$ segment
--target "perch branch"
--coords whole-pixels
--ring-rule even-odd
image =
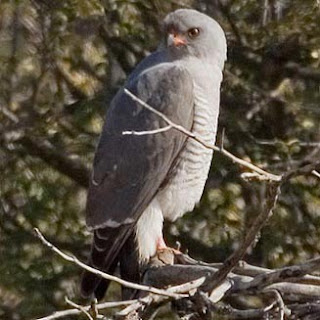
[[[41,241],[41,242],[63,258],[63,259],[67,261],[72,262],[84,269],[97,275],[107,280],[116,282],[121,285],[132,289],[144,291],[160,295],[168,296],[172,298],[178,299],[179,298],[186,297],[189,295],[183,294],[177,294],[173,292],[159,289],[148,286],[141,285],[126,281],[114,276],[107,274],[87,265],[74,256],[73,255],[69,255],[63,252],[48,241],[47,241],[38,228],[34,228],[37,236]]]
[[[296,302],[301,297],[313,300],[320,296],[320,284],[319,277],[311,276],[303,276],[304,273],[309,272],[316,269],[320,258],[311,260],[303,264],[288,267],[273,271],[269,269],[252,266],[242,262],[233,271],[226,276],[233,287],[225,294],[229,297],[238,294],[259,294],[261,288],[263,292],[278,291],[282,295],[285,300],[287,296],[297,296]],[[203,289],[204,277],[209,277],[217,272],[221,264],[207,264],[190,259],[185,259],[186,264],[189,260],[191,264],[181,265],[165,265],[157,268],[151,267],[146,270],[145,277],[145,285],[161,288],[166,288],[171,285],[174,286],[165,290],[177,293],[188,292],[192,295],[197,288]],[[140,319],[139,316],[143,319],[150,319],[149,315],[159,306],[172,300],[171,297],[148,294],[149,295],[138,300],[132,300],[120,302],[110,302],[96,305],[98,310],[117,307],[128,306],[117,313],[116,319]],[[226,316],[230,319],[243,319],[262,318],[264,314],[273,308],[250,309],[239,310],[228,307],[219,308],[219,304],[212,304],[212,309],[215,313]],[[52,320],[74,315],[78,315],[82,312],[78,308],[57,312],[47,317],[37,319],[39,320]],[[280,274],[280,270],[285,270],[282,277],[273,275],[274,272]],[[281,277],[283,281],[290,280],[295,282],[285,282],[271,283],[274,281],[280,281]],[[264,275],[267,279],[262,286],[261,280]],[[307,284],[300,284],[304,279],[308,279]],[[83,306],[84,310],[88,311],[91,306]],[[318,285],[310,285],[309,280],[311,280]],[[137,317],[132,316],[137,312]],[[253,284],[261,284],[254,287]],[[295,276],[291,278],[290,274]],[[302,278],[298,279],[301,274]]]
[[[256,291],[260,289],[269,285],[277,283],[282,282],[286,280],[294,281],[300,279],[307,274],[312,272],[320,268],[320,258],[316,258],[305,263],[297,265],[285,267],[274,271],[263,274],[257,275],[252,281],[243,283],[233,287],[232,292],[236,292],[248,290],[254,290]]]
[[[146,308],[150,307],[154,308],[153,304],[158,305],[168,301],[172,300],[172,297],[166,296],[162,296],[150,294],[145,297],[140,299],[136,302],[130,305],[126,308],[117,313],[116,318],[121,319],[127,316],[132,313],[140,311],[139,314],[139,319],[144,319],[143,313],[149,314],[151,312]],[[189,292],[190,293],[199,288],[205,281],[205,277],[198,277],[197,275],[197,279],[178,285],[170,287],[166,289],[168,292],[181,293]],[[140,310],[145,306],[145,310]]]

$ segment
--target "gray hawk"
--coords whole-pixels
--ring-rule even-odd
[[[165,247],[162,234],[163,220],[167,219],[173,221],[192,209],[200,200],[208,174],[212,157],[212,151],[173,128],[156,133],[143,135],[123,134],[124,131],[151,131],[166,127],[167,123],[156,114],[146,109],[126,94],[122,88],[117,93],[110,105],[96,152],[87,200],[87,225],[93,232],[93,242],[89,264],[94,267],[112,275],[119,263],[121,278],[138,283],[140,279],[140,266],[156,253],[157,249]],[[216,135],[223,65],[226,59],[226,39],[223,31],[217,22],[206,15],[194,10],[186,9],[179,9],[167,15],[163,23],[164,37],[157,50],[144,59],[129,76],[124,86],[136,96],[165,115],[174,122],[186,128],[207,142],[214,143]],[[96,296],[99,300],[103,297],[109,282],[89,272],[85,272],[82,279],[81,290],[84,297]],[[128,293],[123,296],[129,298]]]

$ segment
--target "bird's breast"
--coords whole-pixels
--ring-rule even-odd
[[[205,147],[198,142],[191,138],[188,138],[185,147],[181,152],[167,184],[157,195],[157,200],[159,201],[164,217],[172,221],[175,220],[186,212],[191,211],[201,198],[210,167],[213,151]],[[219,95],[215,97],[214,92],[207,92],[207,90],[194,82],[194,115],[192,132],[205,141],[214,145],[217,127],[217,121],[219,109]]]

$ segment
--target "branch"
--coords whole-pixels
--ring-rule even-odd
[[[54,312],[53,314],[45,317],[35,319],[38,320],[52,320],[66,317],[67,316],[78,315],[82,313],[83,311],[78,309],[79,305],[77,308]],[[104,310],[102,309],[121,307],[129,305],[134,303],[138,301],[139,300],[125,300],[127,301],[113,302],[107,302],[95,305],[98,310]],[[87,313],[91,308],[91,306],[81,306],[81,308],[83,308]]]
[[[30,155],[38,157],[49,165],[56,169],[60,172],[67,176],[80,185],[85,188],[87,188],[89,183],[89,170],[79,161],[70,158],[60,151],[49,142],[45,140],[39,140],[33,137],[23,136],[18,141],[21,145],[27,149]]]
[[[18,124],[19,120],[17,116],[7,108],[4,106],[0,106],[0,112],[5,116],[11,121],[16,124]]]
[[[255,290],[256,291],[262,288],[275,283],[282,282],[285,280],[289,280],[294,281],[301,278],[307,274],[312,272],[320,268],[320,258],[316,258],[305,263],[299,265],[291,266],[283,268],[264,274],[259,275],[255,277],[253,281],[241,283],[233,287],[232,292],[237,292],[246,290],[247,291]]]
[[[201,262],[197,262],[186,255],[178,254],[183,256],[185,263],[191,263],[191,265],[169,265],[159,266],[159,261],[152,261],[145,271],[143,281],[147,288],[154,287],[158,290],[165,288],[166,295],[161,295],[150,293],[139,299],[120,302],[111,302],[96,305],[97,310],[125,306],[127,307],[115,314],[115,319],[120,319],[124,320],[133,319],[150,319],[153,313],[162,305],[171,301],[177,301],[174,297],[170,296],[170,293],[178,294],[196,304],[201,297],[204,299],[202,292],[205,285],[205,277],[212,278],[213,275],[218,274],[221,264],[208,264]],[[227,276],[227,281],[231,286],[230,290],[223,291],[217,301],[224,297],[229,299],[237,295],[242,296],[246,294],[256,294],[281,293],[284,301],[289,295],[292,303],[292,295],[299,297],[295,301],[301,300],[301,297],[308,297],[311,301],[320,297],[320,278],[312,276],[303,276],[306,272],[310,272],[319,267],[320,258],[298,265],[292,266],[273,271],[269,269],[249,265],[246,263],[241,263],[231,272]],[[240,310],[232,308],[228,305],[222,307],[208,298],[206,301],[210,303],[210,309],[214,314],[226,316],[229,319],[260,319],[269,313],[277,304],[281,304],[278,294],[276,299],[271,305],[258,309],[252,309]],[[91,310],[90,306],[78,306],[74,309],[70,309],[63,311],[56,312],[51,315],[37,320],[51,320],[73,315],[79,315],[83,310],[87,312]],[[41,240],[54,251],[68,261],[74,262],[75,257],[66,255],[46,241],[42,235],[37,233]],[[297,283],[283,282],[276,282],[288,279]],[[318,285],[310,285],[310,279]],[[302,280],[309,284],[301,284]],[[186,295],[180,294],[186,292],[190,293]],[[179,298],[178,302],[183,301]],[[170,252],[174,255],[174,251]]]
[[[242,46],[244,43],[243,39],[235,22],[234,21],[229,9],[227,5],[225,5],[221,0],[217,0],[219,8],[222,13],[226,18],[233,32],[238,43]]]
[[[303,67],[298,64],[294,62],[288,62],[283,68],[289,75],[293,75],[298,76],[301,78],[308,80],[320,81],[320,74],[319,69],[315,69],[307,67]]]
[[[315,176],[320,179],[320,173],[318,171],[314,170],[313,169],[311,173]]]
[[[65,298],[66,303],[74,307],[80,311],[82,313],[86,315],[89,320],[95,320],[90,314],[86,308],[82,306],[77,304],[70,300],[68,299],[70,298],[66,297]]]
[[[23,135],[16,141],[19,143],[26,149],[30,155],[35,156],[39,158],[45,162],[83,187],[87,189],[89,182],[89,178],[90,174],[88,169],[79,161],[72,159],[59,150],[48,141],[46,140],[41,140],[34,137],[30,137]],[[4,106],[0,106],[0,112],[7,118],[17,126],[21,122],[19,118],[12,112]]]
[[[207,289],[210,292],[219,286],[224,280],[227,276],[230,271],[235,267],[244,256],[248,248],[255,242],[256,236],[265,224],[270,216],[272,215],[272,210],[274,209],[278,196],[280,193],[280,183],[270,183],[268,186],[268,191],[267,198],[265,202],[263,210],[257,217],[254,221],[252,225],[249,229],[245,237],[243,242],[238,250],[237,250],[226,259],[222,266],[216,274],[212,277],[207,279],[209,283]]]
[[[124,87],[124,92],[129,96],[135,101],[145,108],[159,116],[162,119],[171,127],[181,132],[191,138],[195,140],[205,147],[212,150],[216,151],[224,155],[230,159],[234,162],[247,168],[257,173],[256,177],[261,178],[262,175],[262,180],[275,181],[281,181],[281,176],[276,175],[269,173],[262,169],[256,166],[249,162],[237,157],[222,147],[215,146],[214,144],[208,143],[196,135],[192,132],[186,129],[182,126],[177,124],[170,120],[167,116],[155,109],[133,94],[129,90]]]
[[[305,279],[314,276],[302,276],[307,272],[311,272],[319,267],[320,258],[306,262],[306,263],[287,267],[273,271],[269,269],[252,266],[242,263],[235,269],[236,273],[232,272],[227,275],[227,281],[231,287],[228,291],[222,292],[219,300],[212,301],[211,297],[203,294],[204,286],[200,287],[196,294],[187,299],[178,300],[179,311],[185,311],[190,312],[190,303],[194,304],[195,311],[202,304],[210,308],[211,312],[218,315],[227,317],[227,319],[261,319],[272,313],[279,316],[290,312],[283,301],[292,301],[293,297],[296,296],[295,301],[305,302],[308,298],[311,302],[320,296],[320,281],[318,285],[302,284],[299,283]],[[155,268],[149,265],[145,275],[144,280],[150,285],[164,287],[197,278],[198,276],[207,275],[207,279],[218,272],[218,268],[207,266],[210,265],[199,261],[198,265],[194,265],[195,260],[183,254],[185,263],[191,261],[191,265],[167,265]],[[249,305],[242,310],[233,309],[228,305],[217,303],[221,298],[226,298],[229,304],[232,299],[246,295],[269,295],[271,292],[275,300],[271,305],[258,309],[250,309]],[[254,288],[251,285],[259,283],[262,276],[271,281],[265,281],[265,286],[261,286]],[[254,277],[243,275],[247,273],[256,275]],[[295,283],[287,282],[278,282],[276,281],[295,281]],[[201,317],[195,316],[194,319],[206,319]],[[205,297],[207,301],[198,301]],[[278,306],[277,310],[274,306]],[[184,300],[185,302],[181,309]]]
[[[75,256],[64,253],[44,238],[44,237],[38,228],[34,228],[37,236],[41,241],[41,242],[63,258],[63,259],[67,261],[72,262],[84,269],[94,274],[99,276],[104,279],[115,282],[121,285],[132,289],[144,291],[152,293],[159,295],[163,295],[176,299],[189,296],[185,294],[178,294],[165,290],[161,290],[148,286],[141,285],[123,280],[115,276],[110,275],[94,268],[82,262],[77,258]]]
[[[153,130],[143,131],[125,131],[121,133],[124,135],[150,135],[165,132],[171,129],[172,127],[173,126],[169,125],[168,126],[161,128]]]
[[[304,166],[293,169],[287,172],[283,175],[283,181],[287,181],[292,178],[295,177],[312,173],[313,175],[315,170],[315,172],[316,172],[320,170],[320,160],[318,160],[313,163],[305,165]]]
[[[168,296],[162,296],[150,294],[145,297],[130,305],[126,308],[116,314],[116,319],[120,319],[124,318],[125,320],[128,315],[133,313],[137,313],[138,319],[149,319],[155,310],[161,305],[172,300],[172,297]],[[205,280],[204,276],[199,277],[199,274],[197,274],[194,280],[187,282],[185,281],[181,284],[174,286],[172,286],[166,289],[167,292],[182,293],[189,292],[188,298],[190,294],[194,294],[197,289],[203,284]]]

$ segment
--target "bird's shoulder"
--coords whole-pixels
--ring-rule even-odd
[[[162,61],[158,63],[145,63],[144,67],[137,67],[138,71],[134,71],[129,77],[123,88],[119,90],[114,98],[108,111],[104,130],[111,129],[116,124],[118,130],[124,126],[128,129],[130,125],[139,122],[139,126],[148,126],[150,119],[154,119],[158,122],[160,120],[159,116],[154,114],[145,108],[126,93],[124,89],[128,90],[135,96],[155,109],[174,120],[178,120],[179,124],[187,124],[185,117],[190,116],[190,112],[193,112],[194,88],[194,81],[188,70],[182,65],[176,62]]]
[[[186,141],[186,136],[177,130],[169,129],[162,132],[139,135],[133,133],[158,130],[168,126],[166,122],[158,115],[146,109],[120,89],[107,113],[106,120],[95,155],[93,172],[88,194],[87,209],[87,222],[89,226],[94,227],[105,225],[113,226],[124,223],[128,217],[138,217],[146,207],[162,183]],[[167,62],[162,62],[145,68],[126,83],[125,87],[136,96],[175,122],[190,130],[193,122],[193,108],[194,100],[192,88],[193,84],[192,79],[186,70],[178,64]],[[123,134],[126,131],[133,134]]]
[[[155,51],[145,58],[140,62],[129,76],[125,84],[125,87],[130,86],[138,81],[143,81],[147,78],[154,82],[160,79],[163,77],[168,80],[173,76],[175,77],[174,80],[181,81],[192,81],[192,77],[187,68],[180,60],[172,60],[165,49],[160,51]]]

